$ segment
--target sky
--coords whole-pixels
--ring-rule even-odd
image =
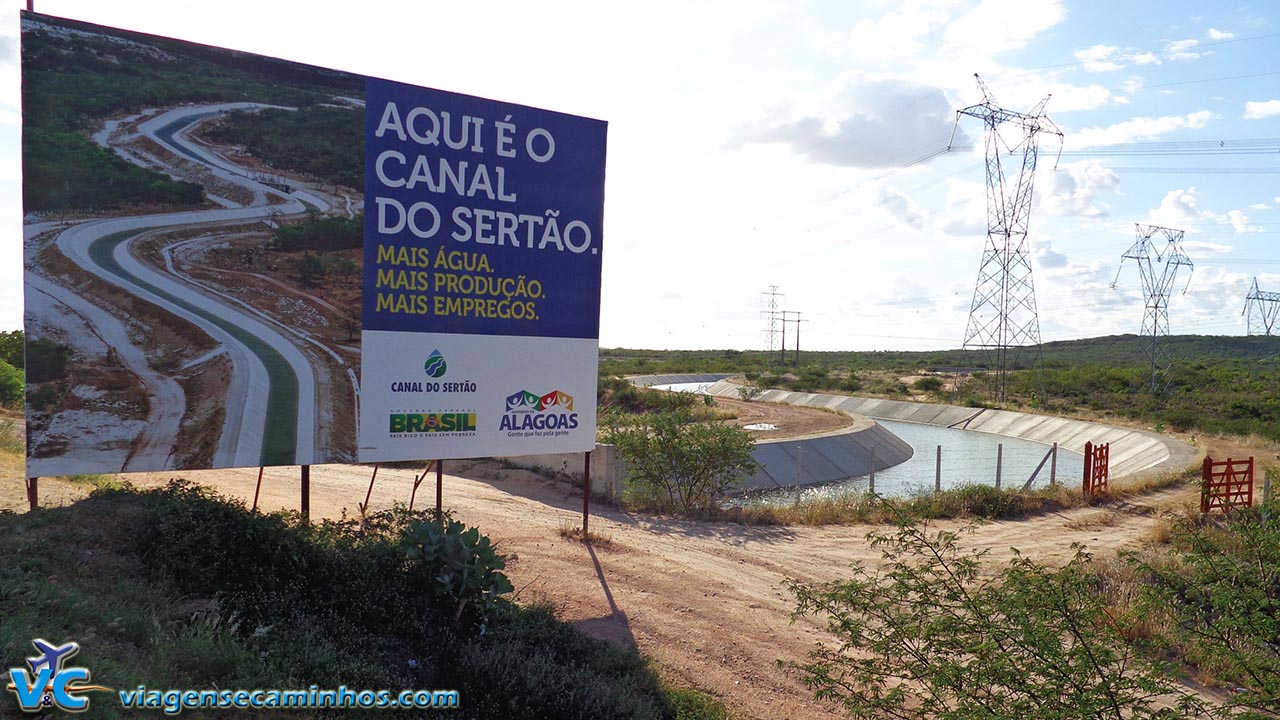
[[[1135,223],[1181,229],[1194,271],[1180,274],[1168,311],[1174,334],[1244,335],[1244,301],[1255,277],[1262,289],[1280,292],[1280,4],[1272,2],[1068,2],[1061,0],[902,0],[870,1],[692,0],[627,3],[546,1],[317,3],[34,0],[39,12],[605,120],[609,123],[600,346],[667,349],[765,349],[767,292],[776,285],[778,309],[802,313],[801,350],[923,350],[961,347],[986,239],[983,123],[955,111],[982,102],[976,72],[1002,108],[1027,113],[1049,95],[1045,111],[1064,136],[1042,133],[1029,232],[1041,338],[1050,341],[1141,331],[1144,308],[1138,267],[1120,256],[1136,242]],[[0,246],[0,330],[22,327],[18,1],[0,14],[0,215],[13,240]],[[1009,128],[1003,140],[1015,147],[1024,137]]]

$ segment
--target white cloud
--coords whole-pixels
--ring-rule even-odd
[[[1045,245],[1033,250],[1032,255],[1037,266],[1041,268],[1052,269],[1060,269],[1068,267],[1069,261],[1067,255],[1053,250],[1052,247]]]
[[[982,0],[974,9],[951,22],[945,30],[942,49],[944,53],[964,52],[975,49],[980,49],[989,54],[1025,47],[1039,33],[1059,23],[1066,16],[1060,0]]]
[[[1108,72],[1122,69],[1128,63],[1143,65],[1160,64],[1160,59],[1150,52],[1139,53],[1131,49],[1122,49],[1115,46],[1101,45],[1095,45],[1088,48],[1075,52],[1074,56],[1081,64],[1083,69],[1089,72]]]
[[[1246,119],[1262,119],[1276,115],[1280,115],[1280,100],[1275,99],[1266,101],[1247,101],[1245,105],[1245,111],[1243,117]]]
[[[1114,192],[1119,185],[1119,176],[1096,159],[1059,165],[1058,170],[1047,174],[1047,186],[1042,196],[1042,202],[1045,209],[1060,215],[1070,215],[1094,218],[1108,215],[1108,205],[1097,201],[1100,194]]]
[[[1235,37],[1234,33],[1226,31],[1221,31],[1214,28],[1209,28],[1207,35],[1210,40],[1218,41],[1231,39]]]
[[[922,229],[924,225],[925,215],[913,201],[905,193],[881,181],[873,184],[864,186],[859,193],[860,198],[865,202],[867,208],[878,208],[888,215],[898,223],[917,230]]]
[[[1186,189],[1177,189],[1169,191],[1162,199],[1159,207],[1149,211],[1148,218],[1151,223],[1159,226],[1186,230],[1203,220],[1214,218],[1214,213],[1197,210],[1197,189],[1193,186]]]
[[[1145,80],[1139,76],[1133,76],[1125,80],[1121,85],[1122,89],[1127,93],[1132,95],[1142,90]]]
[[[1079,60],[1084,70],[1091,72],[1106,72],[1120,69],[1124,66],[1114,61],[1118,53],[1118,48],[1114,46],[1100,45],[1095,45],[1089,48],[1075,52],[1074,57]]]
[[[946,15],[926,7],[905,5],[876,20],[861,18],[848,32],[848,42],[851,52],[861,58],[878,60],[903,58],[919,52],[922,39],[937,24],[946,20]]]
[[[1262,232],[1263,228],[1259,226],[1248,224],[1249,220],[1248,216],[1241,210],[1235,209],[1217,217],[1218,222],[1231,225],[1237,234],[1252,233]]]
[[[731,132],[730,147],[761,143],[782,143],[817,162],[830,165],[871,168],[900,166],[945,147],[955,125],[954,109],[940,90],[900,79],[871,79],[860,73],[849,73],[839,79],[825,96],[813,104],[821,110],[806,111],[790,105],[776,109],[766,118]],[[972,144],[962,130],[955,140],[957,147]]]
[[[1186,40],[1171,41],[1167,43],[1164,51],[1166,58],[1172,61],[1194,60],[1200,58],[1204,53],[1194,51],[1199,45],[1199,41],[1195,39],[1184,39]]]
[[[1267,210],[1271,209],[1271,206],[1264,203],[1256,203],[1249,206],[1249,209],[1256,210]]]
[[[1179,116],[1139,117],[1102,128],[1087,128],[1067,133],[1066,142],[1071,149],[1080,149],[1143,140],[1152,140],[1163,134],[1180,129],[1199,129],[1205,127],[1214,116],[1211,111],[1203,110]]]
[[[1194,260],[1199,259],[1206,259],[1214,256],[1223,255],[1232,251],[1233,246],[1203,241],[1192,240],[1188,241],[1184,240],[1181,246],[1188,256]]]

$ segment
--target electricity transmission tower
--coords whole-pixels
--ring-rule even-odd
[[[1138,266],[1145,300],[1145,311],[1141,335],[1150,337],[1148,353],[1151,365],[1149,385],[1153,392],[1161,392],[1167,388],[1170,380],[1167,376],[1171,363],[1160,338],[1169,336],[1168,304],[1170,292],[1183,265],[1193,271],[1194,265],[1182,248],[1183,230],[1147,225],[1135,224],[1137,238],[1135,244],[1123,254],[1116,278],[1111,285],[1114,289],[1126,259],[1133,259]],[[1151,240],[1157,234],[1165,239],[1163,245]],[[1183,291],[1184,295],[1190,282],[1190,273]]]
[[[776,339],[778,335],[778,322],[779,318],[778,299],[784,295],[777,292],[778,286],[770,285],[768,291],[762,293],[767,299],[767,309],[762,312],[766,321],[765,338],[766,352],[771,353],[777,348]]]
[[[1278,329],[1277,320],[1280,315],[1280,293],[1274,292],[1260,291],[1256,276],[1253,282],[1252,290],[1247,296],[1243,315],[1247,315],[1247,332],[1249,336],[1257,335],[1272,336]]]
[[[1041,340],[1034,291],[1028,234],[1033,184],[1038,154],[1038,134],[1047,133],[1058,136],[1061,154],[1062,131],[1043,112],[1050,97],[1045,98],[1027,114],[1001,108],[981,78],[974,74],[984,98],[981,103],[958,110],[952,143],[962,115],[973,117],[984,122],[988,220],[987,239],[975,287],[963,348],[984,350],[993,373],[992,398],[1000,403],[1007,399],[1009,370],[1018,366],[1024,348],[1032,346],[1037,360]]]

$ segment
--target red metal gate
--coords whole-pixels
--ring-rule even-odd
[[[1104,492],[1108,489],[1110,442],[1096,445],[1090,442],[1086,442],[1084,456],[1083,493],[1088,496]]]
[[[1202,486],[1201,513],[1208,513],[1216,507],[1228,513],[1234,507],[1253,507],[1254,470],[1254,458],[1250,457],[1246,460],[1237,460],[1213,461],[1210,457],[1206,457],[1202,467]]]

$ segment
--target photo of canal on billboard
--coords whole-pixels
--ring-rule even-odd
[[[25,282],[29,476],[354,461],[358,393],[363,193],[364,77],[253,55],[24,12],[22,23]]]
[[[590,450],[594,448],[606,133],[605,122],[475,97],[370,79],[366,89],[366,188],[363,343],[360,456],[361,461],[501,456]]]
[[[27,374],[28,475],[35,476],[428,458],[576,448],[594,435],[605,123],[255,55],[26,12],[22,17],[24,243]],[[376,432],[359,448],[361,418]],[[374,363],[362,373],[362,345]]]

